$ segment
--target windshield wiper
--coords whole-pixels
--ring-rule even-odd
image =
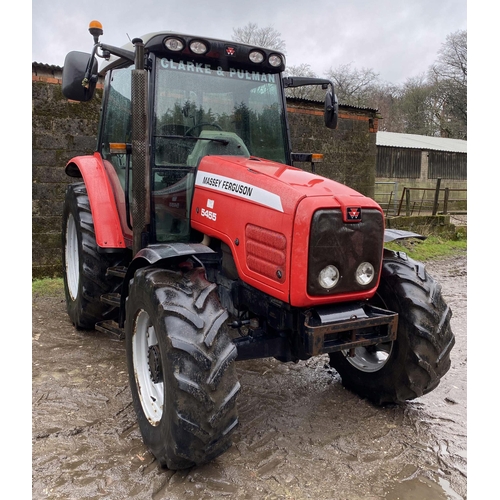
[[[203,140],[216,142],[220,143],[224,145],[228,145],[229,141],[225,139],[210,138],[204,137],[187,136],[179,135],[154,135],[155,138],[166,138],[177,139],[194,140],[198,141],[199,140]]]

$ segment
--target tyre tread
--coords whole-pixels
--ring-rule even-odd
[[[167,351],[170,366],[169,370],[172,374],[170,388],[175,409],[170,415],[172,431],[164,442],[158,444],[148,434],[149,427],[141,428],[145,442],[159,461],[171,469],[179,469],[208,462],[225,451],[231,444],[230,434],[238,422],[236,411],[236,398],[241,386],[236,379],[233,361],[236,357],[236,348],[223,327],[227,313],[221,306],[216,293],[216,286],[206,280],[203,269],[195,269],[186,273],[151,267],[138,270],[135,275],[127,305],[126,332],[129,318],[133,317],[135,296],[137,292],[151,297],[152,304],[159,315],[158,321],[165,326]]]
[[[81,283],[78,295],[75,300],[71,299],[66,281],[66,273],[64,273],[66,302],[69,316],[75,326],[84,329],[93,329],[97,322],[116,318],[117,310],[112,306],[100,301],[101,295],[118,292],[123,281],[116,277],[106,276],[106,268],[120,265],[124,265],[126,257],[122,254],[103,254],[98,252],[94,226],[89,200],[85,184],[82,182],[69,185],[66,191],[65,203],[63,211],[62,252],[63,269],[65,265],[65,251],[66,243],[65,230],[69,213],[73,215],[81,241],[80,266],[80,274],[79,279]]]

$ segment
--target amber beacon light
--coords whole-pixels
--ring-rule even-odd
[[[103,33],[103,29],[102,25],[99,21],[95,20],[94,20],[89,23],[89,31],[94,38],[94,43],[98,43],[98,39]]]

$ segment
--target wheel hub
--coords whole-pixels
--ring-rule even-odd
[[[163,381],[162,367],[161,363],[160,352],[158,344],[149,346],[148,353],[148,363],[151,379],[154,384],[156,384]]]
[[[373,373],[378,371],[384,367],[388,361],[392,352],[393,342],[386,342],[388,343],[379,344],[375,346],[362,347],[349,350],[343,352],[350,364],[360,371],[368,373]]]

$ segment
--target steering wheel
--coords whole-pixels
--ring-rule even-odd
[[[185,133],[185,135],[189,135],[192,131],[198,128],[200,128],[204,126],[210,126],[216,128],[221,131],[224,130],[219,125],[215,123],[205,122],[200,122],[199,124],[195,125],[187,130]]]

